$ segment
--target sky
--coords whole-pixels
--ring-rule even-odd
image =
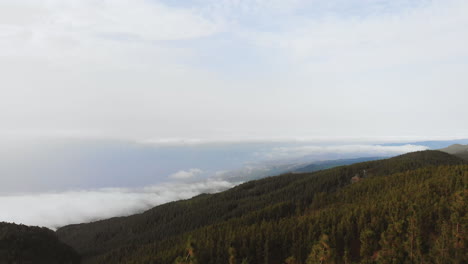
[[[203,192],[217,192],[238,184],[222,176],[230,173],[265,168],[270,165],[342,158],[389,156],[431,148],[426,144],[412,144],[419,141],[468,138],[468,123],[463,120],[468,114],[466,105],[468,77],[468,1],[461,0],[149,0],[0,0],[0,220],[57,228],[63,225],[134,213],[168,201],[188,198]]]
[[[50,140],[32,143],[26,142],[3,143],[0,149],[0,195],[15,195],[29,193],[58,192],[73,190],[85,190],[101,188],[141,188],[171,182],[194,182],[221,175],[226,172],[246,168],[264,168],[272,165],[293,164],[301,164],[314,161],[364,157],[383,157],[392,156],[408,152],[427,149],[427,146],[416,144],[401,144],[397,146],[387,146],[362,143],[346,144],[340,143],[282,142],[211,144],[183,145],[160,145],[126,142],[122,141],[84,140]]]
[[[329,0],[203,0],[182,1],[134,0],[1,0],[0,5],[0,57],[1,87],[0,108],[1,132],[4,137],[87,137],[138,141],[185,140],[235,140],[331,137],[464,137],[468,130],[468,124],[459,120],[468,113],[466,106],[468,70],[467,2],[460,0]]]

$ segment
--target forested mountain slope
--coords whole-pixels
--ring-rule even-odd
[[[468,161],[468,145],[455,144],[445,148],[439,150],[456,156],[466,160]]]
[[[260,164],[256,166],[250,166],[238,170],[228,171],[222,175],[223,179],[232,182],[244,182],[261,179],[270,176],[291,173],[308,173],[331,168],[362,162],[384,159],[386,157],[362,157],[358,158],[329,160],[316,161],[304,163],[291,163],[281,164],[283,163],[276,164],[276,162],[269,162],[266,164]]]
[[[359,262],[366,263],[421,263],[421,259],[435,263],[439,256],[452,257],[454,262],[438,262],[443,263],[462,263],[466,258],[465,248],[466,238],[461,230],[466,230],[466,187],[468,183],[468,167],[463,160],[440,151],[425,151],[406,154],[390,159],[366,162],[312,173],[283,175],[246,183],[224,192],[211,195],[201,195],[192,199],[171,203],[156,207],[142,214],[127,217],[115,218],[88,224],[74,225],[59,229],[57,233],[61,239],[75,248],[91,263],[173,263],[178,256],[184,256],[180,263],[222,263],[284,263],[287,257],[290,263],[321,263],[343,263]],[[350,184],[353,177],[355,184]]]
[[[383,159],[383,157],[360,157],[362,158],[344,159],[333,160],[321,161],[317,161],[298,168],[292,171],[292,172],[297,173],[303,173],[312,172],[333,168],[339,166],[349,165],[362,162],[378,160]]]
[[[77,253],[70,247],[62,243],[58,240],[56,235],[53,231],[46,228],[32,227],[1,222],[0,225],[0,264],[25,264],[29,263],[40,264],[71,264],[80,263],[80,259]]]

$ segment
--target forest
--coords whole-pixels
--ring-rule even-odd
[[[245,183],[221,193],[200,195],[191,199],[161,205],[141,214],[64,227],[56,231],[60,239],[74,248],[83,258],[83,263],[148,263],[157,264],[188,263],[211,264],[229,263],[248,264],[377,263],[381,264],[412,263],[467,263],[467,225],[468,165],[465,160],[439,151],[421,151],[383,160],[371,161],[309,173],[281,175]]]
[[[0,222],[0,264],[76,264],[80,263],[80,257],[71,247],[59,241],[55,233],[47,228],[33,227],[22,225],[18,225],[10,223]]]

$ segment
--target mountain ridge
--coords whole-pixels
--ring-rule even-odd
[[[465,160],[468,160],[468,145],[458,144],[454,144],[444,148],[440,149],[440,151],[450,154],[454,155],[461,158]]]
[[[466,164],[464,160],[440,151],[423,151],[403,155],[389,159],[359,163],[311,173],[297,174],[289,174],[248,182],[221,193],[209,195],[201,195],[188,200],[180,201],[158,206],[143,213],[127,217],[114,218],[86,224],[71,225],[58,229],[57,233],[61,240],[72,246],[91,263],[106,263],[98,260],[103,258],[109,260],[121,249],[142,250],[156,241],[158,245],[173,244],[172,248],[162,252],[173,252],[175,245],[179,244],[172,239],[179,240],[187,234],[210,226],[223,225],[227,223],[254,223],[265,221],[274,221],[288,217],[295,212],[301,214],[310,209],[311,204],[318,202],[323,195],[327,196],[351,184],[351,178],[357,176],[370,178],[407,172],[427,167],[438,166],[456,166]],[[158,263],[169,263],[170,255],[166,260]]]

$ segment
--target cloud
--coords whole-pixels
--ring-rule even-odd
[[[323,160],[329,158],[331,156],[335,158],[353,157],[378,156],[382,157],[402,154],[410,152],[425,150],[430,149],[425,146],[406,144],[407,145],[396,146],[374,145],[334,145],[324,146],[310,145],[290,147],[280,147],[274,148],[266,152],[259,152],[255,155],[271,160],[290,159],[313,156]]]
[[[433,63],[456,57],[461,54],[468,55],[468,49],[462,48],[468,44],[468,38],[459,34],[468,22],[467,17],[462,15],[468,7],[465,1],[418,1],[414,6],[401,0],[399,8],[391,12],[385,9],[367,13],[365,9],[358,9],[362,12],[349,17],[341,13],[339,9],[331,9],[326,17],[311,17],[303,18],[301,25],[288,28],[283,31],[261,34],[255,34],[259,43],[266,45],[272,45],[292,60],[294,64],[304,66],[304,70],[310,72],[324,72],[340,74],[346,74],[372,70],[387,69],[407,65],[419,65],[423,63]],[[366,6],[372,6],[371,2]]]
[[[71,1],[54,0],[41,2],[31,1],[17,1],[7,0],[0,3],[2,7],[0,25],[10,30],[3,34],[11,34],[15,29],[23,33],[32,29],[39,30],[35,34],[43,41],[60,41],[60,38],[56,39],[52,37],[77,37],[81,36],[101,38],[108,38],[118,40],[132,39],[151,40],[174,40],[196,38],[211,35],[221,30],[221,25],[198,13],[193,9],[170,8],[159,1],[127,0],[97,1],[93,0]]]
[[[75,191],[55,193],[31,194],[8,196],[0,196],[0,221],[14,222],[29,225],[45,226],[54,229],[65,225],[93,221],[118,216],[125,216],[141,212],[160,204],[183,199],[187,199],[202,193],[213,193],[225,190],[237,184],[221,180],[206,180],[193,183],[169,183],[137,189],[114,188],[80,191]]]
[[[0,195],[0,221],[5,221],[56,228],[65,225],[139,213],[154,206],[172,201],[189,198],[202,193],[213,193],[228,189],[247,179],[275,175],[288,169],[287,164],[292,165],[296,162],[300,163],[341,158],[373,156],[391,156],[413,151],[424,150],[428,147],[417,145],[408,145],[395,146],[358,144],[340,145],[333,144],[321,145],[302,145],[286,143],[278,145],[262,144],[249,148],[244,149],[239,146],[229,146],[219,150],[199,161],[194,162],[207,166],[215,164],[225,164],[220,157],[225,157],[227,152],[232,154],[227,156],[238,160],[236,166],[246,165],[241,169],[235,170],[217,167],[206,171],[196,168],[180,170],[169,177],[178,180],[187,180],[152,185],[142,188],[103,188],[72,191],[20,194],[10,194]],[[150,163],[134,164],[125,175],[125,186],[129,186],[128,177],[132,172],[137,175],[129,180],[134,183],[142,182],[135,170],[141,166],[152,172],[148,166],[154,163],[155,157],[173,157],[161,162],[170,163],[175,159],[180,163],[184,152],[195,153],[202,158],[204,152],[191,152],[197,150],[190,146],[174,154],[174,149],[169,149],[154,156],[146,156],[148,152],[139,152],[138,159],[151,161]],[[64,166],[64,171],[52,178],[46,173],[40,174],[37,181],[51,185],[56,181],[66,177],[71,168],[81,168],[89,172],[96,169],[96,164],[81,163],[73,167],[69,165]],[[111,173],[104,173],[103,175],[112,174],[105,182],[117,185],[124,181]],[[135,161],[127,154],[115,160],[120,164],[131,164]],[[213,178],[195,181],[197,176],[211,173]],[[14,183],[32,184],[33,180],[28,177]],[[12,146],[6,150],[10,156],[18,146]],[[245,152],[245,156],[234,156],[235,152]],[[109,149],[112,155],[116,155],[115,150],[123,147]],[[74,181],[83,181],[83,177],[75,176]],[[3,184],[8,183],[9,179],[0,178]],[[77,151],[65,151],[73,154],[76,159]],[[16,166],[24,166],[25,162],[18,162]],[[13,182],[20,177],[16,176],[10,178]],[[61,152],[54,152],[55,155],[62,156]],[[91,179],[95,185],[97,176]],[[109,163],[110,167],[117,166],[113,163]],[[15,155],[24,155],[24,151]],[[207,146],[200,146],[199,151]],[[35,162],[43,165],[44,161]],[[92,156],[95,162],[96,153]],[[50,159],[52,154],[45,155]],[[40,170],[32,169],[36,173]],[[8,190],[15,190],[11,186]]]
[[[289,138],[313,136],[440,136],[466,135],[468,128],[453,112],[464,114],[466,90],[462,84],[468,81],[466,63],[468,52],[466,1],[452,0],[422,1],[360,1],[356,0],[308,1],[303,0],[285,1],[174,1],[116,0],[52,1],[8,0],[0,2],[0,70],[2,74],[2,96],[0,100],[0,116],[3,130],[19,134],[79,134],[140,141],[167,138],[201,138],[236,139],[249,137],[258,138]]]
[[[175,173],[170,175],[169,177],[175,179],[189,179],[197,176],[203,173],[203,171],[199,169],[195,168],[191,168],[193,169],[185,170],[181,170]]]

